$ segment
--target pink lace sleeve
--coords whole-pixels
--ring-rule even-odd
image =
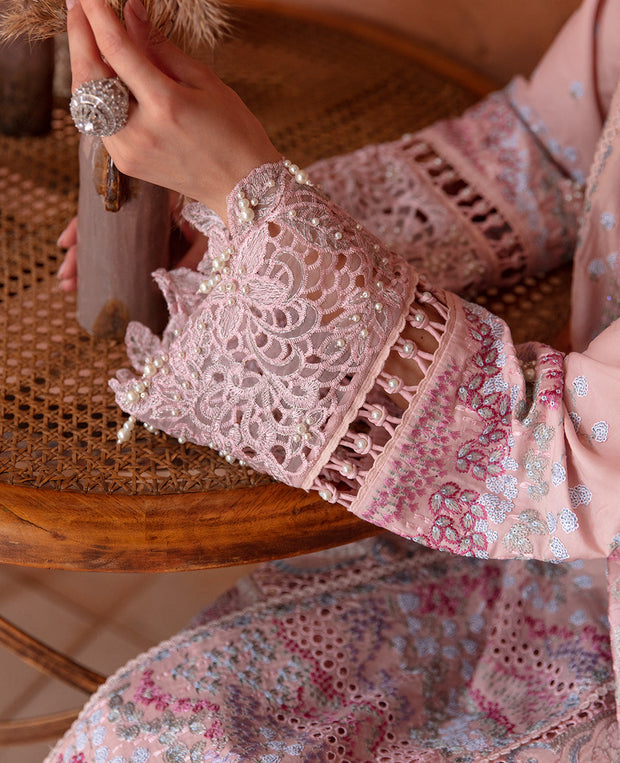
[[[431,284],[467,295],[490,285],[512,285],[528,274],[549,270],[571,259],[575,244],[578,218],[582,203],[582,187],[549,154],[520,118],[504,91],[491,95],[457,119],[444,121],[391,143],[367,147],[352,154],[321,161],[309,168],[313,177],[329,195],[414,266]]]
[[[130,355],[141,377],[122,372],[111,382],[119,405],[133,416],[119,434],[120,442],[128,439],[135,418],[144,421],[151,430],[161,429],[180,439],[215,448],[227,459],[238,459],[291,485],[308,488],[360,410],[364,410],[375,388],[392,388],[381,372],[386,358],[407,325],[424,327],[429,321],[422,307],[428,299],[418,288],[405,262],[385,248],[358,223],[320,195],[303,171],[286,161],[257,168],[237,188],[229,203],[230,232],[211,211],[195,203],[187,208],[186,217],[210,236],[208,254],[196,274],[184,271],[156,274],[169,304],[171,319],[161,342],[140,325],[130,324],[127,339]],[[441,326],[442,316],[439,312],[432,323]]]

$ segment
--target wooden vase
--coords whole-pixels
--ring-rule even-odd
[[[166,189],[121,175],[114,167],[100,139],[82,135],[80,142],[80,180],[78,210],[78,277],[77,318],[82,327],[95,336],[123,339],[128,321],[140,321],[156,333],[161,332],[167,320],[167,311],[164,300],[151,275],[155,269],[169,266],[170,221],[169,193]]]
[[[14,40],[0,42],[0,132],[7,135],[20,136],[30,136],[44,134],[50,130],[53,95],[54,57],[54,40],[49,39],[38,42],[31,41],[24,36]]]

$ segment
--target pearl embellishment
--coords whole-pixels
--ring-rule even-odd
[[[240,192],[238,195],[237,206],[238,204],[239,214],[238,216],[241,223],[248,223],[253,221],[255,217],[255,213],[251,206],[251,202]]]

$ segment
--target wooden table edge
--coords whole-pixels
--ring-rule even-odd
[[[82,570],[154,572],[188,570],[237,565],[293,556],[344,544],[377,534],[379,529],[352,514],[340,505],[325,502],[314,492],[309,493],[280,484],[181,494],[139,495],[84,493],[0,484],[0,562],[35,567]],[[171,521],[170,512],[178,515]]]

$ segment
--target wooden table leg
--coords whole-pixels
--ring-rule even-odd
[[[0,644],[40,671],[89,694],[95,691],[105,680],[104,676],[85,667],[33,637],[0,616]],[[29,743],[57,737],[66,731],[80,711],[72,710],[53,714],[15,721],[7,720],[0,720],[0,746]]]
[[[74,710],[15,721],[0,721],[0,747],[23,744],[30,744],[51,739],[60,738],[71,725],[80,711]]]

